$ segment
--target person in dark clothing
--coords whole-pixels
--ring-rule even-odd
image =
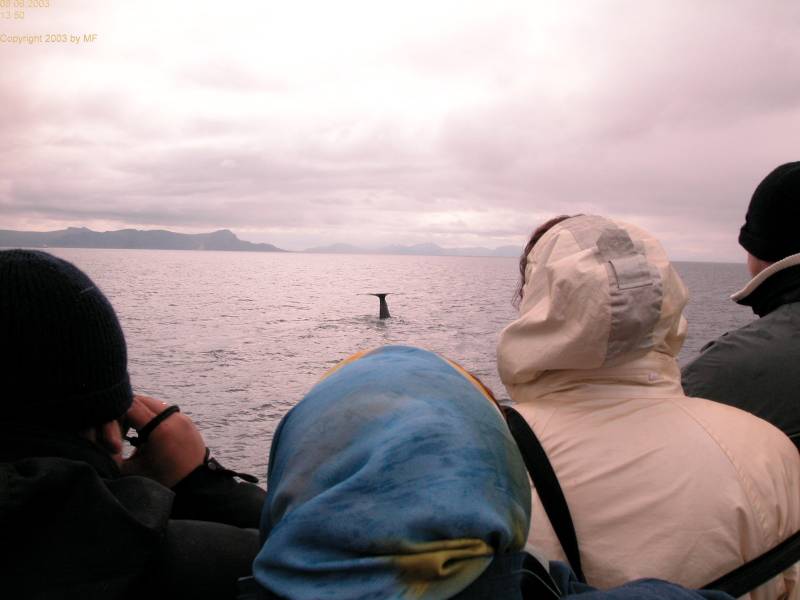
[[[258,526],[265,493],[256,485],[239,481],[210,456],[201,435],[188,416],[154,398],[133,395],[127,372],[127,353],[123,333],[111,305],[94,283],[73,265],[42,251],[0,250],[0,370],[5,393],[0,418],[0,596],[38,599],[235,598],[238,578],[249,574],[259,547]],[[122,455],[123,437],[130,427],[138,433],[137,449],[125,460]]]
[[[800,237],[796,228],[800,218],[800,162],[792,162],[777,167],[759,185],[754,192],[738,241],[748,253],[748,266],[753,279],[731,298],[738,303],[750,307],[759,319],[735,331],[729,332],[702,348],[700,355],[682,370],[682,384],[687,395],[705,397],[746,410],[772,423],[783,431],[800,447],[800,352]]]

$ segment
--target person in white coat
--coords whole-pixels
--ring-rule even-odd
[[[548,231],[536,231],[522,258],[519,318],[502,331],[498,347],[498,371],[517,409],[534,430],[552,462],[573,517],[586,578],[590,584],[605,589],[641,577],[656,577],[691,587],[701,586],[767,551],[800,529],[800,456],[788,438],[769,423],[733,407],[683,395],[676,358],[688,327],[681,313],[689,295],[658,240],[640,228],[597,216],[582,215],[550,221]],[[529,541],[556,560],[565,556],[535,492]],[[796,565],[750,594],[751,599],[800,598]]]

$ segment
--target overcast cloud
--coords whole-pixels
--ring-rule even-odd
[[[775,165],[800,158],[800,3],[795,1],[679,0],[574,0],[570,2],[435,0],[378,1],[50,0],[50,9],[27,9],[25,20],[0,19],[0,35],[98,33],[98,41],[76,44],[0,44],[2,107],[0,111],[0,228],[43,230],[82,225],[97,229],[163,227],[188,233],[229,227],[244,239],[296,249],[336,242],[375,244],[435,242],[443,246],[521,245],[534,225],[554,214],[584,212],[605,214],[641,224],[662,238],[674,259],[741,261],[736,236],[753,187]]]

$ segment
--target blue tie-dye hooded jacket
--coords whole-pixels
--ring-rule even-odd
[[[453,597],[477,579],[496,555],[517,552],[525,544],[530,518],[530,489],[524,466],[498,408],[475,380],[454,364],[430,352],[412,347],[389,346],[352,357],[330,372],[281,422],[273,440],[268,478],[268,494],[262,518],[263,547],[253,565],[257,583],[279,596],[291,599],[368,599],[372,598],[437,599]]]

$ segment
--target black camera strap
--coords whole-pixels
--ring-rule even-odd
[[[586,582],[582,569],[577,538],[570,511],[557,477],[544,449],[528,423],[516,410],[509,406],[502,406],[509,429],[516,442],[534,486],[572,569],[580,582]]]
[[[141,428],[137,432],[137,436],[135,437],[125,435],[124,439],[128,441],[133,447],[138,447],[144,444],[148,439],[153,430],[168,417],[180,411],[179,407],[176,405],[172,405],[167,407],[161,412],[154,417]]]
[[[796,563],[800,561],[800,532],[797,532],[770,550],[706,585],[702,589],[720,590],[736,598],[740,597],[778,575]]]

